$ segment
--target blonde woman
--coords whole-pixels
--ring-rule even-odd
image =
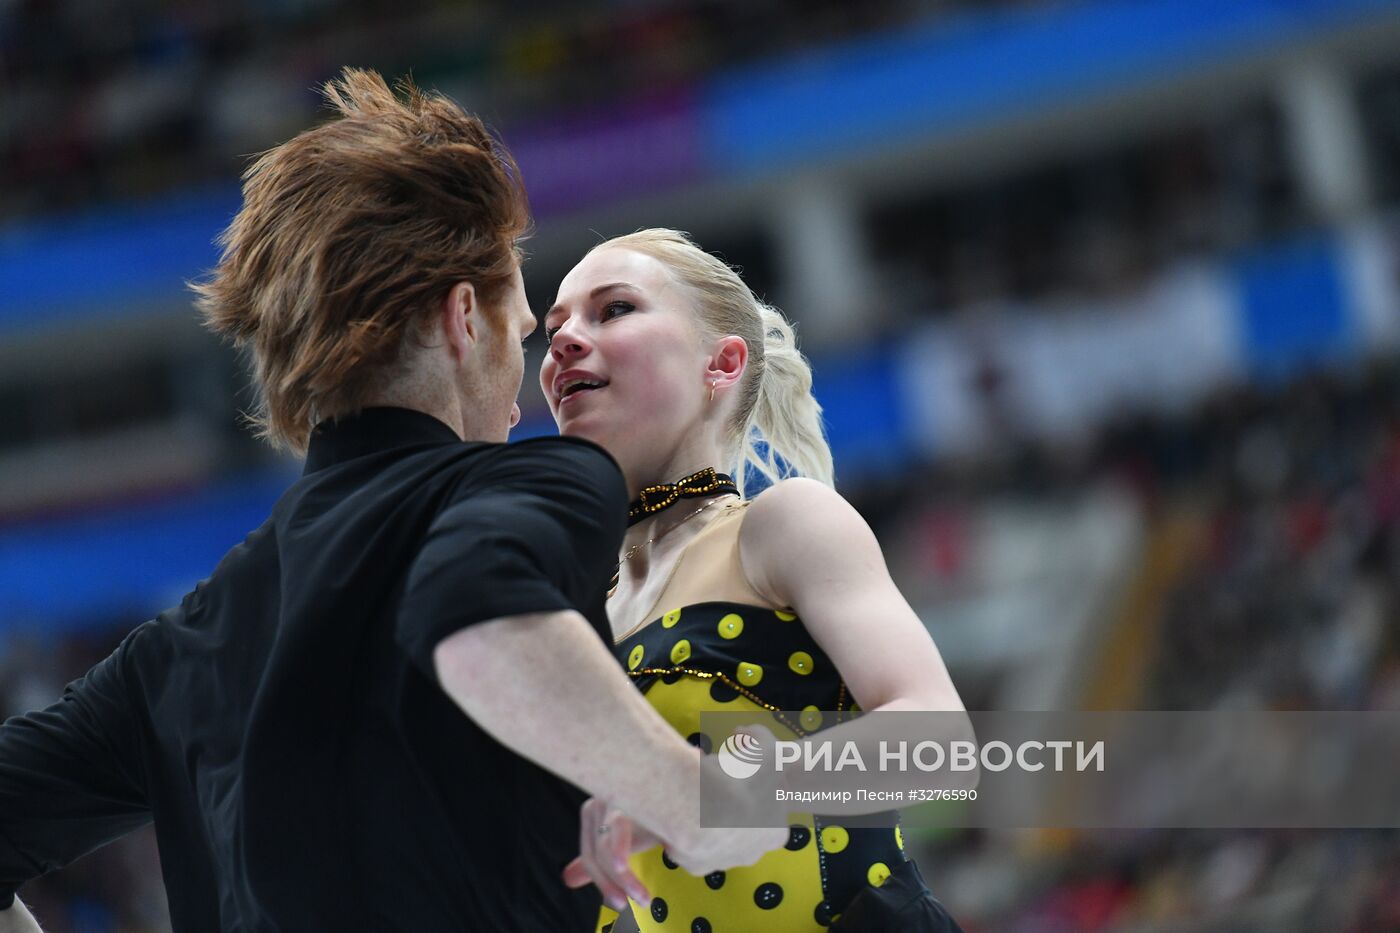
[[[652,705],[683,735],[705,748],[697,717],[704,711],[806,710],[800,728],[820,729],[822,710],[962,710],[961,701],[930,635],[892,582],[877,541],[863,519],[833,488],[833,462],[823,434],[808,363],[795,346],[792,328],[778,311],[761,303],[733,270],[674,230],[651,229],[610,240],[596,247],[566,276],[544,321],[549,347],[539,378],[562,435],[592,439],[617,458],[633,500],[616,582],[607,606],[617,656]],[[606,806],[592,801],[584,811],[584,853],[573,879],[596,881],[609,902],[622,908],[624,893],[640,930],[732,931],[850,929],[957,930],[907,857],[893,816],[885,828],[856,829],[809,817],[791,826],[788,844],[751,866],[696,878],[683,870],[659,846],[634,856],[629,871],[617,872],[587,834],[612,830]],[[748,465],[776,482],[749,502],[731,480]],[[778,479],[777,456],[803,477]],[[599,929],[607,931],[613,915],[605,910]]]

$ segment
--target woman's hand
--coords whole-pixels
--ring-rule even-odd
[[[621,912],[627,908],[627,899],[643,905],[650,903],[650,894],[630,868],[630,856],[664,843],[661,839],[638,825],[623,813],[594,797],[584,804],[581,816],[580,855],[566,866],[562,876],[569,887],[577,888],[592,883],[598,886],[607,905]],[[788,830],[786,826],[754,828],[702,828],[682,847],[667,846],[667,854],[675,864],[696,876],[754,863],[765,854],[782,846],[788,839]]]
[[[659,838],[636,824],[627,816],[598,798],[590,798],[581,808],[580,855],[565,867],[563,877],[568,887],[577,888],[592,882],[598,886],[606,903],[616,911],[627,910],[627,898],[642,904],[650,903],[649,893],[632,871],[629,862],[631,855],[652,848],[660,843]]]
[[[42,933],[41,929],[36,920],[24,905],[16,897],[12,906],[4,910],[0,910],[0,933]]]
[[[562,876],[569,887],[581,887],[589,883],[597,884],[609,906],[620,911],[626,908],[626,898],[643,905],[650,902],[650,893],[631,870],[630,856],[664,843],[670,861],[696,876],[749,864],[787,843],[788,829],[780,814],[782,825],[754,828],[704,828],[699,825],[698,793],[684,808],[691,812],[691,829],[682,837],[665,840],[636,823],[626,813],[595,797],[585,802],[580,813],[580,855],[566,867]],[[718,775],[712,776],[718,794],[730,794],[728,812],[757,813],[774,809],[785,816],[786,806],[774,804],[775,790],[782,778],[774,771],[754,782],[742,785]],[[749,724],[736,731],[750,734],[762,750],[764,761],[773,759],[777,738],[761,724]],[[701,767],[717,767],[713,760],[697,754]],[[695,792],[676,788],[679,800]]]

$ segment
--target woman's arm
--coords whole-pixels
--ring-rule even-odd
[[[892,581],[879,545],[867,523],[844,498],[829,487],[808,479],[794,478],[779,483],[756,498],[741,528],[741,563],[752,587],[777,605],[793,608],[824,652],[836,663],[853,695],[864,711],[891,709],[954,711],[965,709],[929,632]]]
[[[794,478],[780,482],[757,497],[742,525],[739,556],[750,585],[776,605],[792,608],[838,670],[863,712],[916,711],[965,713],[965,709],[938,650],[926,628],[894,584],[874,534],[859,513],[835,491],[810,479]],[[822,732],[823,739],[877,743],[889,719],[865,718]],[[964,716],[939,718],[941,733],[926,738],[942,741],[973,738],[970,721]],[[952,774],[960,786],[975,786],[976,772]],[[784,775],[794,790],[801,782],[800,771]]]
[[[16,898],[8,909],[0,910],[0,933],[43,933],[36,920],[23,904]]]

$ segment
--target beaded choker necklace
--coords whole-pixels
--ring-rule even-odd
[[[730,494],[738,496],[739,490],[730,475],[717,473],[711,466],[683,478],[674,484],[662,484],[643,488],[638,498],[629,504],[628,523],[630,527],[674,505],[683,499],[707,497]]]

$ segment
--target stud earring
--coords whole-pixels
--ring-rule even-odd
[[[713,403],[715,392],[715,383],[711,382],[709,385],[709,402]]]

